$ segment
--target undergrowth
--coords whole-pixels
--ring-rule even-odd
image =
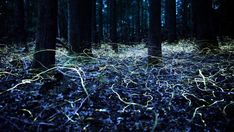
[[[209,52],[201,54],[192,41],[183,40],[174,45],[163,43],[163,64],[157,67],[147,64],[147,47],[143,44],[132,46],[120,45],[119,49],[119,53],[114,53],[109,45],[105,44],[99,49],[93,49],[93,56],[79,56],[71,55],[63,48],[56,49],[56,67],[37,73],[35,69],[31,69],[31,65],[33,57],[33,49],[28,53],[24,53],[17,47],[7,47],[0,49],[1,54],[0,73],[0,128],[4,131],[19,130],[56,131],[60,130],[75,131],[185,131],[223,131],[231,129],[234,121],[234,77],[234,59],[233,55],[234,49],[233,42],[229,42],[220,46],[220,50],[216,53]]]

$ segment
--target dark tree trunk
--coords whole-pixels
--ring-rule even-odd
[[[140,22],[141,8],[141,0],[137,0],[137,13],[136,26],[136,40],[138,43],[141,39],[141,26]]]
[[[91,20],[92,24],[92,44],[93,42],[96,46],[98,42],[97,43],[98,39],[97,28],[96,13],[96,0],[92,0],[92,22]]]
[[[149,0],[150,3],[148,4],[150,5],[149,10],[149,30],[148,47],[148,55],[149,63],[157,64],[161,62],[160,57],[162,56],[161,43],[161,0]]]
[[[220,10],[219,8],[220,12],[220,16],[219,20],[221,21],[220,26],[220,31],[222,35],[229,36],[233,38],[234,38],[234,19],[233,21],[234,15],[234,7],[233,9],[234,5],[234,1],[232,0],[222,0],[221,3]]]
[[[3,1],[1,0],[0,3],[1,7],[0,5],[0,13],[1,11],[0,16],[0,43],[2,41],[3,37],[5,37],[7,34],[6,28],[7,24],[6,25],[7,20],[6,22],[7,18],[7,10],[5,1]]]
[[[196,36],[197,42],[199,46],[200,49],[207,48],[214,48],[218,47],[217,39],[216,38],[216,34],[215,34],[212,20],[213,20],[212,4],[212,0],[193,0],[193,6],[194,12],[193,16],[196,21],[195,22],[196,26],[195,26],[197,34]]]
[[[109,6],[110,10],[110,38],[112,45],[112,49],[116,52],[118,52],[117,37],[117,16],[116,12],[117,14],[116,9],[116,0],[109,0],[110,8]]]
[[[25,18],[24,16],[25,24],[25,29],[31,28],[29,27],[30,19],[30,1],[28,0],[24,0],[24,14]],[[28,31],[26,29],[25,35],[27,39],[28,37]]]
[[[106,12],[104,16],[105,20],[105,24],[104,27],[105,25],[104,30],[105,28],[104,33],[104,38],[106,42],[109,42],[110,40],[110,0],[105,0],[105,5],[108,7],[105,8],[105,12]]]
[[[187,38],[188,36],[189,29],[188,24],[188,0],[182,0],[182,15],[181,13],[182,17],[182,36],[183,38]]]
[[[165,33],[166,35],[165,36],[167,40],[168,36],[168,7],[167,9],[168,5],[168,0],[163,0],[165,1],[164,4],[164,8],[165,14],[164,14],[165,28]]]
[[[47,68],[51,67],[55,65],[55,48],[56,42],[57,22],[57,7],[58,1],[56,0],[40,0],[39,4],[39,11],[38,26],[36,42],[36,52],[34,56],[34,60],[33,67],[36,68]]]
[[[36,39],[37,25],[37,19],[39,14],[38,11],[38,6],[39,0],[24,0],[25,2],[25,24],[26,36],[27,40],[34,41]]]
[[[25,31],[24,29],[25,33],[25,40],[23,41],[27,42],[27,40],[29,37],[29,33],[27,29],[28,29],[31,27],[29,26],[30,22],[30,1],[28,0],[24,0],[24,18],[25,24],[24,22],[25,26],[24,27]],[[29,51],[29,49],[27,43],[25,43],[25,51]]]
[[[80,51],[80,39],[81,39],[80,35],[79,22],[79,11],[78,7],[80,6],[78,0],[68,0],[68,44],[70,44],[72,48],[72,51],[79,53],[83,51]]]
[[[148,32],[148,0],[146,0],[144,6],[142,8],[142,36],[145,38],[147,38]]]
[[[103,10],[102,12],[103,8],[103,0],[98,0],[98,15],[99,19],[97,20],[99,20],[98,25],[98,29],[99,33],[98,31],[99,44],[102,40],[103,42]]]
[[[233,20],[234,16],[234,12],[233,14],[234,10],[234,1],[232,0],[228,0],[229,3],[227,4],[228,6],[228,25],[230,26],[229,31],[229,33],[228,33],[231,38],[234,39],[234,18]]]
[[[91,44],[92,38],[91,34],[92,28],[92,0],[80,0],[81,3],[79,7],[80,15],[79,22],[80,20],[80,26],[79,26],[81,34],[80,33],[81,39],[81,51],[82,51],[88,54],[91,54],[91,50],[92,48]]]
[[[66,8],[67,10],[67,5],[65,5],[65,2],[61,0],[59,0],[58,3],[58,9],[59,7],[58,12],[58,24],[57,22],[58,27],[58,31],[57,35],[59,38],[63,38],[67,39],[67,31],[68,33],[67,28],[67,13],[68,15]]]
[[[92,13],[92,1],[90,0],[68,0],[68,42],[71,46],[73,51],[77,53],[82,53],[87,52],[85,53],[91,54],[91,35],[92,25],[91,21]]]
[[[168,38],[168,42],[170,43],[175,42],[176,38],[176,0],[166,0],[167,4],[166,5],[167,14],[166,18],[167,24]]]
[[[119,15],[120,23],[119,27],[120,29],[119,34],[120,42],[124,43],[124,22],[125,24],[124,19],[124,10],[125,12],[124,7],[124,1],[121,0],[119,4],[119,12],[120,10]]]
[[[14,12],[14,22],[13,39],[14,39],[16,43],[25,43],[26,39],[25,23],[24,17],[25,19],[24,12],[25,14],[24,9],[24,0],[14,0],[15,7]]]
[[[144,39],[145,29],[144,28],[145,24],[146,24],[144,19],[145,15],[144,3],[143,1],[141,6],[143,7],[141,7],[140,16],[141,29],[141,33],[140,34],[142,39]]]
[[[191,20],[192,26],[191,30],[192,28],[191,35],[192,37],[196,38],[197,36],[197,24],[196,15],[197,17],[196,8],[196,0],[191,0],[191,15],[192,13]]]
[[[130,42],[133,42],[134,40],[135,34],[134,34],[135,32],[134,27],[134,23],[135,23],[133,14],[134,10],[133,7],[130,6],[130,7],[129,11],[130,9],[129,13],[131,14],[131,20],[130,18],[129,23],[130,31],[129,29],[130,38]],[[129,17],[129,14],[128,15]]]
[[[123,18],[124,20],[122,33],[122,37],[125,43],[129,42],[130,38],[130,22],[129,18],[130,10],[129,11],[130,5],[129,7],[130,3],[130,0],[126,0],[124,4],[123,5]]]
[[[224,12],[226,9],[226,7],[224,6],[226,2],[226,0],[223,0],[219,2],[220,4],[219,8],[215,11],[217,11],[215,15],[217,21],[215,23],[215,27],[217,27],[216,29],[216,33],[219,38],[219,39],[223,39],[224,32],[226,29],[225,18],[226,18],[228,17],[223,14],[225,14]]]

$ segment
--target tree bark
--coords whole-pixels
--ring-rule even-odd
[[[67,39],[68,35],[66,34],[68,33],[67,28],[67,13],[68,15],[67,10],[67,4],[66,6],[67,1],[61,0],[59,0],[58,3],[58,25],[57,23],[58,27],[58,31],[57,35],[58,34],[57,36],[60,38],[62,38]]]
[[[182,36],[183,38],[187,38],[188,36],[189,29],[188,24],[188,0],[182,0],[182,15],[181,13],[182,17]]]
[[[102,12],[103,8],[103,0],[98,0],[98,17],[99,17],[98,21],[99,19],[98,26],[99,24],[98,28],[99,34],[98,32],[99,44],[102,40],[103,42],[103,10]]]
[[[0,6],[1,4],[0,9],[0,13],[1,11],[0,16],[0,43],[2,41],[3,37],[5,37],[7,34],[6,28],[7,24],[6,25],[7,13],[6,5],[5,1],[0,1]]]
[[[25,19],[24,4],[24,0],[14,0],[15,7],[14,12],[14,28],[13,39],[14,39],[16,43],[25,43],[26,39],[25,23]]]
[[[116,52],[118,52],[117,37],[117,21],[116,6],[116,0],[109,0],[110,4],[109,2],[110,6],[110,38],[112,45],[112,49]]]
[[[140,21],[141,9],[141,0],[137,0],[137,12],[136,27],[136,41],[139,42],[140,42],[141,38],[141,25]]]
[[[167,23],[168,39],[168,42],[171,43],[176,41],[176,0],[166,0],[167,4],[166,5],[167,15],[166,19]]]
[[[92,16],[92,1],[90,0],[68,0],[68,42],[71,46],[73,51],[77,53],[82,53],[86,52],[87,54],[91,54],[91,38],[92,22],[91,24]]]
[[[69,43],[72,49],[72,51],[76,52],[78,53],[83,51],[80,51],[80,42],[81,36],[80,38],[79,22],[79,13],[78,15],[79,11],[78,9],[79,5],[79,1],[77,0],[68,0],[68,45]]]
[[[195,26],[197,34],[196,36],[197,42],[198,45],[200,49],[209,48],[213,49],[218,47],[218,45],[215,32],[214,33],[214,28],[212,20],[213,20],[212,7],[212,0],[193,0],[193,7],[194,11],[193,15],[194,15],[193,17],[195,21],[196,26]]]
[[[92,0],[80,0],[81,3],[79,8],[80,14],[79,12],[80,16],[80,19],[79,17],[80,22],[80,26],[79,26],[81,34],[80,33],[81,39],[81,51],[85,52],[86,54],[90,54],[91,56],[91,51],[92,47],[91,44],[92,38],[91,34],[92,28]]]
[[[96,17],[97,19],[96,14],[96,0],[92,0],[92,22],[91,20],[92,24],[92,44],[93,42],[96,46],[98,42],[97,25],[97,22]]]
[[[161,42],[161,0],[149,0],[149,27],[148,50],[148,57],[149,63],[157,64],[161,62],[160,57],[162,57]]]
[[[36,52],[34,56],[34,60],[33,67],[36,68],[43,68],[41,69],[53,67],[55,64],[55,48],[56,42],[57,22],[57,9],[58,1],[56,0],[40,0],[39,7],[39,11],[38,26],[36,42],[36,49],[35,47]]]
[[[227,36],[234,38],[234,19],[233,21],[234,15],[234,7],[233,9],[234,5],[234,1],[232,0],[222,0],[221,3],[220,10],[219,8],[220,12],[220,18],[219,18],[221,22],[222,22],[220,26],[221,34]]]

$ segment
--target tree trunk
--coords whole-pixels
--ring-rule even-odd
[[[14,12],[14,28],[13,39],[14,39],[16,43],[25,43],[26,39],[25,23],[25,19],[24,21],[25,16],[23,15],[25,15],[24,8],[24,0],[14,0],[15,7]]]
[[[1,4],[0,9],[0,13],[1,11],[0,16],[0,43],[2,41],[3,37],[5,37],[7,35],[6,26],[7,26],[6,22],[7,16],[6,5],[5,1],[0,1],[0,6]]]
[[[234,19],[233,21],[234,15],[234,7],[233,9],[234,5],[234,1],[232,0],[223,0],[221,1],[220,14],[220,21],[222,21],[221,26],[220,24],[220,28],[222,35],[229,36],[233,38],[234,38]]]
[[[83,51],[80,51],[80,42],[81,36],[80,38],[79,22],[79,13],[78,15],[79,10],[78,9],[79,5],[79,1],[77,0],[68,0],[68,44],[70,44],[72,49],[72,51],[79,53]]]
[[[176,38],[176,0],[166,0],[167,4],[166,5],[167,15],[166,19],[167,23],[168,39],[169,44],[170,43],[175,42]]]
[[[191,15],[192,13],[191,18],[192,27],[191,36],[195,38],[197,37],[197,24],[196,15],[197,17],[196,10],[196,0],[191,0]]]
[[[118,52],[117,37],[117,22],[116,18],[117,20],[116,4],[116,0],[109,0],[110,4],[109,2],[110,6],[110,38],[112,45],[112,49],[116,52]]]
[[[98,39],[97,32],[97,28],[96,13],[96,0],[91,0],[92,2],[92,22],[91,20],[92,24],[92,44],[93,42],[96,46],[98,42],[97,43]]]
[[[212,8],[212,0],[193,0],[194,12],[194,16],[193,16],[196,21],[195,22],[196,26],[195,26],[197,34],[196,37],[198,45],[200,49],[209,48],[217,48],[218,46],[217,40],[216,38],[216,34],[214,34],[213,24],[212,19],[213,19]]]
[[[68,42],[71,46],[73,51],[77,53],[82,53],[86,52],[87,54],[91,54],[91,35],[92,25],[91,21],[92,13],[92,1],[90,0],[68,0]]]
[[[25,29],[26,29],[30,28],[29,23],[30,25],[30,1],[28,0],[24,0],[24,15],[25,25]],[[26,38],[28,38],[28,32],[29,31],[25,30],[26,31],[25,34]]]
[[[141,26],[140,22],[141,8],[141,0],[137,0],[137,12],[136,27],[136,41],[139,42],[140,42],[141,38]]]
[[[182,0],[182,15],[181,13],[182,17],[182,36],[183,38],[187,38],[188,36],[189,29],[188,24],[188,0]]]
[[[29,23],[30,25],[30,1],[28,0],[24,0],[24,19],[25,23],[23,24],[25,24],[24,29],[25,27],[25,42],[27,42],[27,40],[29,37],[29,33],[28,29],[30,28]],[[27,43],[25,43],[25,51],[27,51],[28,53],[29,49]]]
[[[160,57],[162,56],[161,43],[161,0],[149,0],[150,4],[149,2],[149,27],[148,50],[148,55],[149,63],[157,64],[161,62]]]
[[[98,0],[98,14],[99,18],[98,21],[99,19],[98,26],[99,24],[98,28],[99,34],[98,32],[99,44],[102,40],[103,42],[103,10],[102,12],[103,8],[103,0]]]
[[[91,51],[92,47],[91,44],[92,38],[91,34],[92,28],[92,0],[80,0],[81,2],[80,6],[79,7],[80,14],[79,21],[80,19],[80,24],[79,29],[80,27],[81,47],[81,51],[85,52],[86,54],[90,54],[91,56]]]
[[[66,40],[68,36],[67,35],[68,31],[67,30],[67,13],[68,15],[67,11],[67,7],[66,2],[68,1],[60,0],[58,2],[58,31],[57,35],[58,34],[57,36],[60,38],[65,38]]]
[[[57,22],[57,7],[58,1],[56,0],[40,0],[39,7],[39,11],[38,26],[36,42],[36,52],[34,56],[34,60],[33,67],[36,68],[47,68],[51,67],[55,65],[55,48],[56,42]]]

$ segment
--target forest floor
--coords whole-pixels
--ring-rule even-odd
[[[64,48],[58,48],[56,53],[57,61],[57,66],[45,71],[39,72],[30,68],[33,56],[33,51],[29,53],[23,53],[21,49],[16,47],[1,47],[0,52],[0,127],[1,131],[76,131],[166,131],[226,131],[234,129],[234,42],[228,42],[224,45],[220,46],[220,50],[215,53],[211,52],[200,54],[192,41],[181,41],[177,44],[171,45],[163,43],[163,64],[159,66],[147,65],[147,50],[143,44],[136,46],[127,46],[121,45],[119,54],[115,54],[108,45],[102,45],[101,50],[93,50],[94,57],[71,56]]]

